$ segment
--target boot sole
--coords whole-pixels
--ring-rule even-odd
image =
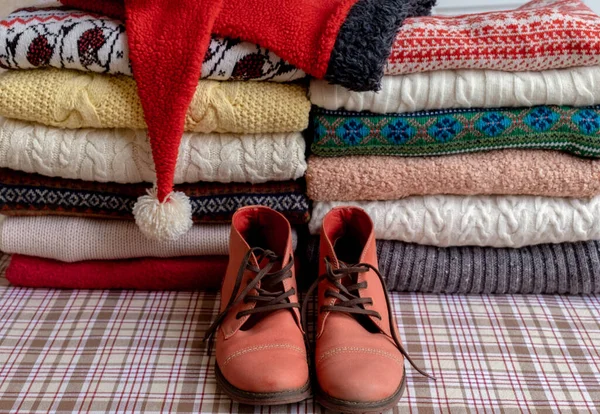
[[[379,412],[396,407],[398,403],[405,391],[406,385],[406,375],[404,370],[403,380],[397,391],[392,396],[380,401],[372,402],[367,403],[343,400],[332,397],[328,395],[319,389],[316,398],[319,404],[328,409],[344,413],[372,413]]]
[[[221,388],[233,401],[244,404],[253,405],[279,405],[295,403],[305,400],[311,396],[311,391],[310,382],[307,382],[304,386],[299,389],[279,392],[267,393],[259,393],[244,391],[230,384],[220,371],[219,367],[215,363],[215,372],[217,383]]]

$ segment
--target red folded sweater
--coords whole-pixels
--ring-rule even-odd
[[[81,289],[125,289],[148,290],[187,290],[218,289],[227,268],[228,256],[208,256],[169,258],[145,258],[108,261],[99,260],[67,263],[54,260],[22,255],[13,255],[6,271],[6,277],[13,285],[23,287]]]

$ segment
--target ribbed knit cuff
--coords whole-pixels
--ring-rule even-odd
[[[380,89],[380,84],[386,62],[389,56],[393,42],[398,31],[406,18],[418,16],[429,15],[436,0],[358,0],[351,9],[338,34],[325,77],[329,81],[355,91],[375,91]]]

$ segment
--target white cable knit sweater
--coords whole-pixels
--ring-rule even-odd
[[[600,239],[600,196],[587,200],[522,196],[427,196],[423,197],[411,197],[396,201],[354,202],[315,202],[309,227],[312,234],[318,234],[324,217],[331,208],[343,205],[354,205],[365,209],[374,221],[375,234],[378,239],[394,240],[442,247],[453,246],[464,246],[519,247],[539,244],[583,241]]]
[[[538,105],[553,105],[586,106],[600,103],[600,67],[595,66],[536,72],[506,72],[486,70],[443,70],[399,76],[387,76],[383,78],[381,91],[377,92],[353,92],[341,86],[331,84],[322,80],[312,80],[310,87],[310,99],[313,104],[331,110],[343,108],[354,111],[369,111],[377,113],[402,113],[436,109],[470,108],[527,107]]]
[[[31,173],[37,173],[47,176],[103,182],[131,183],[155,181],[154,165],[146,131],[121,129],[62,129],[0,117],[0,166]],[[305,141],[300,133],[259,134],[251,135],[186,133],[182,136],[174,183],[191,183],[200,181],[217,182],[243,182],[258,183],[302,178],[306,170]]]

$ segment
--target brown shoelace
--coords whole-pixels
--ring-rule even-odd
[[[412,367],[421,374],[435,381],[435,377],[427,373],[416,365],[402,345],[395,328],[395,321],[392,314],[392,308],[389,296],[384,279],[378,269],[367,263],[360,263],[355,265],[345,266],[335,270],[328,259],[326,257],[326,273],[318,278],[311,286],[303,302],[301,314],[304,332],[307,332],[307,316],[308,302],[320,282],[326,279],[336,287],[339,291],[328,289],[325,293],[325,297],[331,297],[338,300],[334,305],[324,305],[320,307],[319,312],[340,312],[350,314],[372,316],[380,320],[382,319],[380,313],[374,310],[365,309],[363,305],[373,305],[373,299],[367,297],[363,298],[358,295],[359,290],[367,288],[367,281],[354,283],[350,285],[345,285],[342,283],[345,278],[351,278],[351,281],[358,280],[357,275],[372,270],[377,274],[383,287],[388,310],[390,330],[396,346],[401,353],[409,362]]]
[[[227,305],[211,325],[204,336],[205,341],[211,337],[231,310],[241,302],[248,303],[254,302],[257,306],[251,309],[241,311],[236,314],[236,320],[248,315],[270,312],[283,309],[301,308],[299,304],[290,302],[289,297],[297,293],[294,288],[287,290],[274,290],[285,280],[292,277],[291,270],[294,264],[293,258],[290,259],[289,263],[277,271],[269,273],[276,264],[280,263],[281,259],[272,251],[256,247],[249,250],[242,261],[231,296]],[[246,270],[253,272],[255,276],[238,295],[244,274]],[[256,262],[260,264],[265,260],[269,261],[261,268],[250,263],[253,253],[256,257]],[[249,294],[255,289],[258,294]],[[260,283],[260,287],[256,286]]]

